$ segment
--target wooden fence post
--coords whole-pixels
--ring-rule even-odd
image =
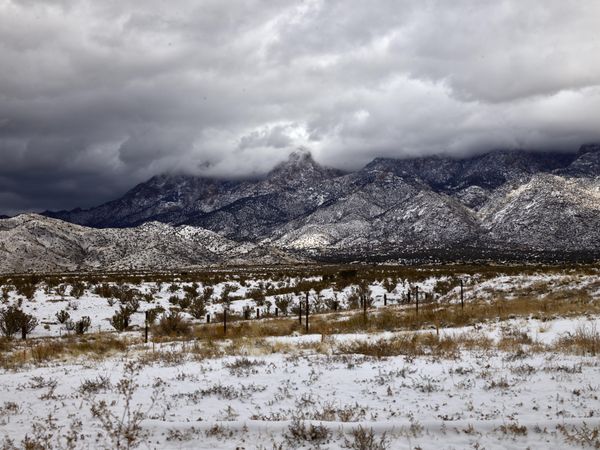
[[[148,336],[149,318],[149,312],[147,311],[145,311],[145,318],[144,337],[144,342],[147,343],[148,341]]]
[[[310,331],[309,330],[309,292],[307,292],[306,295],[306,332]]]
[[[415,296],[416,308],[416,313],[418,316],[419,310],[419,288],[420,287],[416,286]]]

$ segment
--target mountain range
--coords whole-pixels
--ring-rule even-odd
[[[36,233],[41,233],[52,242],[54,235],[69,236],[60,246],[66,249],[58,253],[42,245],[56,260],[55,265],[72,268],[179,267],[228,262],[272,263],[310,260],[353,261],[493,259],[497,260],[566,259],[595,260],[600,254],[600,144],[583,145],[576,153],[554,153],[517,150],[501,150],[463,158],[436,156],[403,159],[377,158],[358,171],[348,172],[320,166],[307,151],[297,151],[261,179],[231,181],[188,175],[160,175],[136,186],[122,197],[94,208],[29,215],[0,221],[0,254],[7,249],[8,228],[23,242],[38,239]],[[28,258],[12,264],[21,269],[27,269]]]

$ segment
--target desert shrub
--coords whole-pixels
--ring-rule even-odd
[[[203,298],[195,298],[191,304],[189,306],[189,312],[195,319],[199,319],[203,318],[206,313],[206,309],[205,302]]]
[[[153,330],[154,334],[160,336],[186,336],[191,334],[191,326],[188,320],[185,319],[182,314],[177,311],[171,311],[162,315],[158,323]]]
[[[186,293],[186,294],[183,298],[179,299],[179,305],[182,310],[189,308],[192,303],[195,299],[195,297],[193,297]]]
[[[56,317],[59,323],[63,324],[68,320],[70,319],[70,315],[66,310],[62,310],[56,313]]]
[[[161,306],[156,306],[156,307],[146,310],[145,313],[148,324],[153,324],[159,315],[165,311],[165,309]]]
[[[79,298],[84,294],[85,290],[85,285],[82,281],[77,281],[72,284],[71,291],[71,296],[76,297],[74,298]]]
[[[2,286],[1,291],[1,295],[2,301],[3,303],[7,303],[10,297],[11,286]]]
[[[94,290],[93,292],[97,295],[101,297],[109,299],[109,298],[113,298],[113,290],[109,284],[107,283],[102,283],[102,284],[95,286]]]
[[[126,309],[128,311],[130,315],[138,311],[140,304],[138,299],[134,297],[123,300],[121,300],[122,308]]]
[[[275,297],[275,306],[283,313],[281,314],[287,315],[288,313],[289,307],[292,302],[293,298],[293,296],[286,294],[287,295],[279,296]]]
[[[219,301],[224,304],[224,305],[229,306],[231,301],[230,294],[236,290],[234,286],[230,284],[225,284],[223,287],[220,297]],[[258,302],[257,300],[257,304],[258,306]]]
[[[75,322],[74,327],[76,333],[80,335],[82,335],[88,331],[91,325],[91,320],[89,316],[83,316],[79,321]]]
[[[129,310],[125,308],[121,307],[119,311],[118,311],[112,316],[110,320],[110,324],[119,332],[125,331],[129,326],[129,322],[131,314]]]
[[[191,300],[199,296],[198,290],[200,286],[196,283],[192,283],[194,284],[187,286],[183,286],[183,290],[185,294],[185,296],[190,298],[190,300]]]
[[[21,295],[31,300],[34,296],[37,289],[37,284],[35,280],[14,280],[14,284],[17,294]]]
[[[348,308],[351,309],[355,309],[359,308],[360,304],[361,298],[358,292],[353,288],[350,292],[347,298]]]
[[[6,309],[0,311],[0,332],[5,336],[10,338],[11,337],[18,332],[21,331],[23,338],[37,327],[38,322],[36,318],[31,315],[25,313],[15,306],[11,306]]]

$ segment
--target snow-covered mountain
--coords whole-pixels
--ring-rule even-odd
[[[149,270],[190,268],[214,264],[279,263],[299,262],[279,249],[249,243],[241,244],[222,237],[211,231],[196,227],[184,226],[175,227],[157,222],[149,222],[137,227],[122,229],[108,228],[102,229],[86,227],[34,214],[25,214],[0,221],[0,273],[27,272],[49,272],[83,270]]]
[[[464,158],[442,156],[402,159],[378,158],[356,172],[345,173],[318,165],[307,151],[298,151],[262,179],[237,181],[217,180],[183,175],[155,177],[137,186],[121,198],[93,209],[45,213],[50,216],[90,227],[128,228],[151,221],[165,223],[175,226],[186,225],[212,231],[214,237],[238,243],[263,244],[289,252],[328,259],[344,258],[399,257],[406,254],[442,251],[451,254],[469,253],[512,252],[527,256],[528,252],[573,253],[600,254],[600,145],[585,145],[576,153],[551,153],[520,151],[496,151]]]

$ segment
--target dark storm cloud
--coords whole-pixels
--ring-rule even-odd
[[[265,172],[297,146],[309,148],[321,162],[344,168],[356,167],[379,155],[399,156],[438,153],[462,154],[493,148],[519,147],[573,150],[582,142],[600,140],[600,33],[597,25],[599,2],[469,1],[264,1],[218,0],[165,2],[157,0],[135,1],[3,0],[0,9],[0,213],[91,205],[114,197],[136,183],[163,171],[182,171],[215,176],[245,176]]]

